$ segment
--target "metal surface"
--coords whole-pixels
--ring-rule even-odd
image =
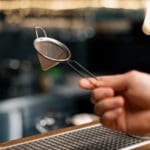
[[[3,148],[6,150],[10,150],[8,149],[15,150],[19,149],[23,150],[27,150],[29,149],[36,150],[45,150],[49,149],[54,150],[113,150],[122,149],[129,146],[133,146],[134,144],[138,144],[144,142],[144,140],[139,138],[133,137],[124,133],[113,131],[109,129],[102,127],[99,123],[95,125],[86,127],[58,134],[49,136],[31,141],[18,144],[14,146],[10,146]]]

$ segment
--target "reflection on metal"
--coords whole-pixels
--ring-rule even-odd
[[[75,9],[92,7],[97,8],[103,7],[108,8],[115,8],[132,9],[140,9],[145,7],[145,1],[147,0],[87,0],[85,3],[85,0],[49,0],[51,1],[45,0],[46,1],[40,0],[22,0],[17,0],[9,1],[11,0],[3,1],[5,0],[0,0],[0,10],[5,10],[22,9],[26,9],[26,8],[30,9],[34,8],[43,9],[62,10]]]
[[[143,25],[142,27],[143,31],[146,35],[150,35],[150,1],[148,0],[147,0],[147,4],[146,7],[147,5],[146,9],[146,13]]]

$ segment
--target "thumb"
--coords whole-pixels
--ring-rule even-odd
[[[114,89],[116,91],[122,91],[126,89],[127,87],[127,83],[128,83],[127,81],[126,74],[120,74],[122,75],[118,75],[102,76],[96,77],[96,79],[92,78],[85,78],[80,80],[79,82],[79,86],[82,88],[86,89],[91,90],[95,88],[102,87],[110,87]]]
[[[116,75],[104,76],[100,76],[96,78],[98,79],[97,86],[99,87],[103,86],[107,87],[111,87],[112,88],[116,91],[122,91],[126,89],[127,87],[128,82],[127,81],[126,74],[122,74],[120,75]]]

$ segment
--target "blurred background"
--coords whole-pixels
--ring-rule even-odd
[[[78,120],[81,123],[91,121],[97,117],[93,113],[93,107],[90,101],[90,93],[80,89],[77,83],[80,77],[64,64],[59,65],[56,67],[47,71],[42,71],[35,50],[33,46],[33,42],[36,37],[34,29],[35,26],[42,26],[47,32],[48,36],[59,40],[68,46],[72,54],[72,59],[76,60],[96,75],[123,73],[133,69],[150,73],[150,1],[148,0],[43,0],[0,0],[0,140],[1,142],[19,138],[47,131],[72,125],[77,125]]]

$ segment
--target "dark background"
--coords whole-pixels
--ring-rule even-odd
[[[6,12],[1,11],[0,14],[1,23],[0,34],[0,63],[1,61],[0,70],[0,95],[1,99],[12,97],[27,95],[43,92],[40,83],[43,74],[48,74],[48,77],[52,78],[59,78],[59,81],[54,86],[61,82],[62,76],[65,76],[73,71],[65,65],[60,65],[46,72],[42,72],[33,44],[35,37],[35,33],[34,29],[35,25],[44,27],[48,35],[53,38],[59,40],[68,46],[72,54],[72,59],[76,60],[92,72],[98,75],[103,74],[112,74],[123,73],[132,70],[137,70],[146,72],[150,72],[149,68],[150,64],[149,58],[150,54],[150,44],[149,46],[150,37],[144,34],[142,30],[142,26],[145,14],[143,9],[137,10],[107,9],[102,8],[100,9],[84,9],[64,11],[60,12],[46,13],[43,12],[39,15],[36,10],[32,11],[27,15],[18,18],[17,24],[13,19],[14,16],[18,16],[19,10],[12,11],[8,16]],[[24,78],[28,79],[28,83]],[[18,65],[16,66],[15,61]]]

